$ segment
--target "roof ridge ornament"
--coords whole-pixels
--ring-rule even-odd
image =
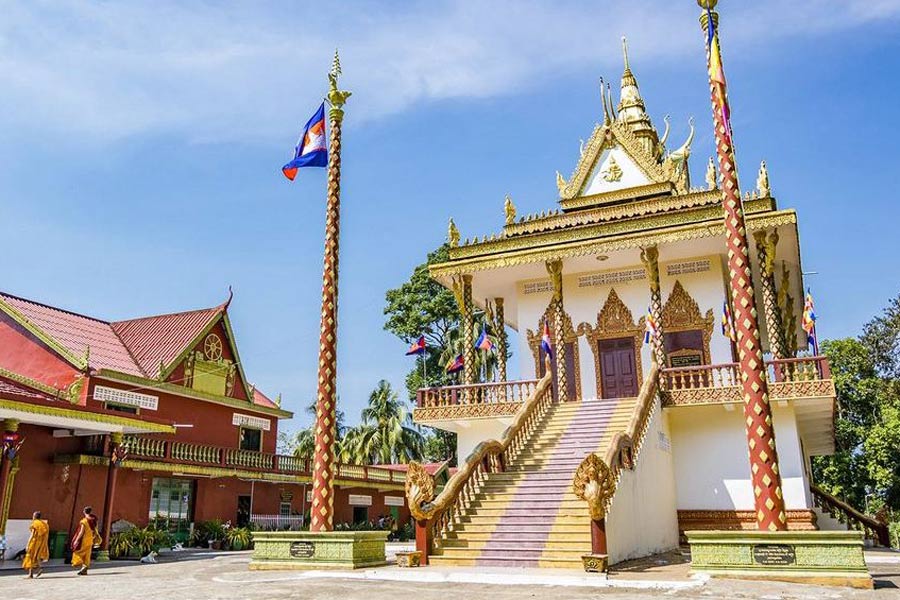
[[[759,197],[767,197],[771,195],[771,191],[766,161],[762,159],[760,166],[757,179],[757,189]]]

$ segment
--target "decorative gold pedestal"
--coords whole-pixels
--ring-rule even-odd
[[[583,565],[585,572],[594,573],[606,573],[608,569],[608,555],[604,554],[586,554],[582,556]]]
[[[409,552],[399,552],[396,554],[397,564],[400,567],[417,567],[421,566],[422,552],[420,551],[411,551]]]
[[[383,566],[387,564],[385,556],[386,531],[335,532],[285,532],[255,532],[253,536],[254,549],[249,566],[251,570],[303,570],[326,569],[353,569]]]
[[[703,573],[716,577],[726,577],[746,579],[762,579],[872,589],[873,582],[866,565],[863,553],[863,533],[854,531],[793,531],[789,532],[743,531],[685,531],[691,550],[692,572]]]

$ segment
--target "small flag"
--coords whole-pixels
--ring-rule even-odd
[[[425,353],[426,349],[426,344],[424,334],[418,338],[418,340],[411,345],[409,349],[406,353],[407,356],[414,355],[421,355]]]
[[[725,130],[725,134],[729,141],[731,140],[732,132],[730,121],[730,109],[727,96],[727,89],[720,51],[715,23],[712,17],[711,9],[707,6],[709,62],[708,67],[710,79],[713,83],[720,109],[720,117]]]
[[[733,317],[731,313],[729,304],[727,298],[723,302],[723,311],[721,324],[722,334],[733,342],[736,342],[736,335]]]
[[[325,130],[324,101],[313,116],[306,124],[303,132],[296,146],[293,159],[282,168],[284,175],[293,182],[299,168],[308,167],[327,167],[328,160]]]
[[[463,354],[459,354],[451,364],[446,369],[448,373],[455,373],[463,369],[464,365],[464,361]]]
[[[545,353],[548,356],[552,359],[553,357],[553,351],[549,325],[545,319],[542,335],[541,342],[541,348]]]
[[[490,351],[494,349],[494,345],[488,336],[484,327],[479,338],[475,344],[475,348],[486,351]]]
[[[816,324],[817,318],[815,311],[814,301],[810,291],[807,290],[801,324],[803,329],[807,334],[808,342],[815,347],[817,342],[815,338],[816,332]]]
[[[648,311],[645,320],[645,327],[644,344],[648,344],[651,340],[657,337],[658,333],[658,324],[652,312],[652,307],[648,306]]]

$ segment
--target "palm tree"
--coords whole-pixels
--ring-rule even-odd
[[[488,351],[476,350],[475,355],[475,365],[476,373],[482,374],[484,381],[492,381],[496,378],[497,368],[497,355],[496,348],[500,342],[489,326],[486,329],[488,337],[494,344],[495,350]],[[441,350],[439,362],[445,370],[459,354],[465,354],[465,341],[462,332],[462,323],[459,326],[451,330],[447,336],[447,343]],[[472,337],[473,342],[478,339],[485,325],[484,314],[480,313],[475,315],[472,326],[473,330]]]
[[[289,441],[289,446],[293,448],[293,454],[299,458],[311,459],[314,455],[315,447],[315,435],[314,431],[316,414],[316,401],[312,401],[305,409],[306,413],[312,416],[313,424],[297,433],[293,440]],[[342,439],[346,433],[345,416],[343,411],[337,409],[336,414],[336,426],[335,455],[339,462],[343,462],[340,457],[342,454]]]
[[[344,456],[353,458],[354,462],[367,464],[406,463],[412,460],[420,460],[424,452],[424,438],[419,430],[411,421],[411,416],[404,402],[400,401],[397,394],[386,380],[381,380],[370,396],[368,405],[361,413],[362,424],[348,431],[341,445],[341,450]]]

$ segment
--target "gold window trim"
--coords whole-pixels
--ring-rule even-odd
[[[702,335],[702,364],[709,365],[711,361],[710,344],[715,320],[713,310],[709,309],[704,317],[701,312],[698,304],[684,288],[678,279],[662,310],[661,317],[661,326],[664,334],[686,331],[699,330]],[[696,351],[687,350],[672,352],[673,355],[695,354]]]
[[[587,339],[594,357],[596,392],[598,399],[602,398],[602,383],[599,344],[600,340],[629,338],[634,338],[635,363],[638,389],[642,386],[643,380],[641,349],[644,327],[644,316],[635,324],[633,314],[620,298],[614,288],[610,291],[605,303],[597,315],[596,326],[592,326],[588,323],[584,322],[580,324],[577,331],[579,335],[584,335]]]
[[[547,308],[538,322],[536,330],[527,329],[527,335],[528,343],[533,355],[535,370],[535,377],[539,377],[540,369],[540,347],[542,335],[542,325],[546,319],[551,323],[551,341],[554,347],[558,346],[555,330],[552,325],[554,321],[552,303]],[[563,309],[563,343],[572,343],[574,358],[575,381],[576,399],[582,399],[580,363],[580,357],[578,339],[579,334],[574,327],[570,315]],[[574,376],[570,372],[569,377]]]

